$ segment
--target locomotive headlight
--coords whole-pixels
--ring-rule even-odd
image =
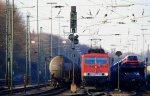
[[[97,67],[98,66],[95,66],[95,70]]]
[[[84,72],[84,76],[87,76],[89,74],[85,73]]]
[[[105,73],[105,76],[108,76],[108,73]]]

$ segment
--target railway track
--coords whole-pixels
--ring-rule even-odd
[[[135,92],[135,94],[131,96],[150,96],[150,89],[147,87],[141,87],[133,90],[131,91]],[[147,94],[149,95],[144,95]]]
[[[45,85],[38,85],[40,86],[36,85],[32,86],[28,86],[25,88],[23,87],[15,88],[12,90],[12,94],[23,92],[35,89],[40,88],[47,86],[49,85],[47,84]],[[11,90],[7,88],[5,88],[5,89],[0,91],[0,96],[5,95],[10,95],[11,94]]]
[[[77,88],[77,92],[75,93],[71,93],[70,89],[67,87],[62,87],[56,88],[48,86],[46,88],[45,86],[40,88],[35,88],[34,90],[34,88],[26,90],[26,92],[25,94],[23,90],[22,92],[17,92],[17,90],[14,94],[13,92],[13,96],[49,96],[53,95],[64,96],[150,96],[150,86],[139,87],[133,88],[127,88],[123,87],[125,88],[120,90],[115,90],[111,88],[103,88],[99,86],[100,87],[83,87],[85,88],[81,87],[81,88],[79,87]],[[7,93],[9,94],[3,94],[1,95],[0,93],[0,96],[7,96],[11,93]]]
[[[54,88],[47,90],[35,93],[27,94],[23,96],[45,96],[58,95],[62,93],[68,89],[64,87],[65,88]]]
[[[110,88],[102,89],[94,87],[85,87],[84,92],[85,93],[79,96],[84,96],[82,95],[87,96],[150,96],[150,87],[149,86],[145,87],[146,86],[142,87],[138,88],[138,87],[134,89],[130,88],[125,88],[121,90],[109,89]]]
[[[150,87],[148,86],[139,87],[135,86],[136,87],[125,87],[121,90],[119,91],[115,90],[111,92],[109,92],[109,95],[113,96],[118,95],[119,95],[123,96],[121,95],[126,96],[150,96]]]
[[[68,89],[66,87],[62,88],[55,88],[47,86],[47,87],[33,88],[29,90],[30,89],[26,90],[26,92],[21,90],[20,92],[20,90],[18,91],[14,90],[16,91],[13,90],[13,92],[12,96],[46,96],[57,95],[62,93]],[[6,92],[0,95],[1,96],[6,96],[10,95],[9,91],[8,93]]]
[[[106,92],[102,92],[96,91],[98,92],[94,91],[96,92],[89,91],[88,90],[87,95],[92,96],[107,96],[108,93]]]
[[[85,90],[84,88],[86,95],[87,96],[87,95],[90,96],[107,96],[108,92],[108,91],[102,88],[103,89],[96,87],[85,87]]]

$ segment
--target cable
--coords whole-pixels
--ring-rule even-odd
[[[139,3],[126,0],[123,0],[121,1],[133,3],[136,5],[141,5],[146,6],[150,6],[150,3],[145,3],[147,2],[143,3]]]

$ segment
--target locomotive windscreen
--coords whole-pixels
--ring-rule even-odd
[[[86,63],[84,64],[107,64],[107,58],[103,58],[95,57],[91,57],[89,58],[85,58],[84,62]]]
[[[137,56],[128,56],[128,60],[138,60]]]

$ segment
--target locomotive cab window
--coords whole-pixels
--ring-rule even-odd
[[[96,64],[107,64],[107,58],[96,58]]]
[[[138,60],[137,56],[130,56],[129,55],[128,60]]]
[[[107,58],[101,58],[97,57],[95,58],[85,58],[84,60],[85,64],[107,64]]]
[[[95,64],[95,58],[85,58],[84,62],[86,63],[84,64]]]

